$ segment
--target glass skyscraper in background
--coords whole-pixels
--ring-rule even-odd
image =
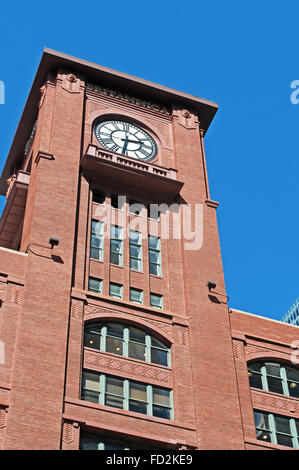
[[[299,326],[299,298],[297,298],[297,299],[284,316],[282,317],[282,321],[293,325]]]

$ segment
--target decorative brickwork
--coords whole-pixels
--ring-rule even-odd
[[[21,304],[22,303],[23,293],[23,287],[21,286],[16,286],[12,285],[11,290],[11,295],[10,299],[11,303]]]
[[[114,374],[118,373],[130,376],[136,378],[142,378],[151,380],[162,383],[170,383],[172,375],[171,372],[153,365],[146,365],[126,359],[112,357],[104,353],[99,352],[95,353],[85,351],[84,367],[93,366],[104,371],[108,371]]]
[[[175,329],[175,334],[176,342],[185,346],[189,345],[189,335],[188,328],[187,328],[183,326],[176,326]]]
[[[253,405],[255,408],[259,409],[259,407],[269,409],[269,408],[276,412],[281,412],[283,411],[287,413],[292,413],[292,415],[299,416],[299,400],[293,399],[285,397],[276,397],[273,395],[265,392],[253,391],[251,393]]]

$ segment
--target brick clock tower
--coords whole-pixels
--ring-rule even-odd
[[[47,49],[43,55],[2,174],[0,190],[8,198],[0,223],[0,328],[1,350],[0,379],[0,449],[245,449],[244,430],[257,445],[245,356],[245,335],[239,323],[234,357],[230,314],[227,305],[216,217],[217,202],[210,199],[204,151],[204,136],[217,110],[216,104]]]

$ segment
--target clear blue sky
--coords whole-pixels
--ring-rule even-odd
[[[226,283],[231,306],[254,313],[279,319],[299,294],[298,270],[299,256],[298,178],[299,174],[299,106],[290,103],[290,83],[299,78],[299,4],[295,1],[284,2],[191,0],[185,2],[174,0],[140,2],[135,0],[119,1],[64,2],[53,0],[46,3],[33,1],[16,3],[6,2],[1,5],[1,26],[0,30],[1,60],[0,79],[6,84],[6,105],[0,105],[0,167],[4,164],[10,145],[44,47],[49,47],[112,68],[217,102],[221,108],[206,136],[207,161],[212,198],[219,201],[218,218]]]

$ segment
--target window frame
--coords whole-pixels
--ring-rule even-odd
[[[130,230],[129,233],[129,246],[130,270],[138,271],[139,272],[143,272],[143,250],[142,237],[142,233],[138,231],[134,230]],[[140,257],[138,257],[131,255],[131,246],[140,248]],[[131,238],[131,234],[132,232],[139,235],[140,237],[140,242],[138,243],[132,241]],[[139,268],[140,269],[133,268],[131,265],[131,261],[134,260],[132,259],[137,260]]]
[[[251,361],[248,365],[248,376],[251,371],[253,375],[254,374],[259,375],[261,379],[262,388],[256,387],[252,387],[261,390],[268,391],[271,393],[275,393],[292,398],[299,399],[291,395],[289,391],[289,383],[295,383],[299,386],[299,370],[294,367],[290,366],[290,365],[278,362],[263,360],[265,361]],[[276,379],[281,381],[283,393],[276,392],[269,390],[268,377]],[[267,373],[266,363],[267,364],[279,366],[280,373],[280,377]],[[287,368],[297,371],[298,370],[298,380],[292,380],[288,379]],[[259,372],[252,370],[250,370],[250,366],[254,364],[260,364],[261,367]],[[250,375],[249,380],[250,382]]]
[[[103,286],[103,280],[92,276],[89,276],[88,281],[88,291],[91,292],[98,294],[102,294]],[[91,280],[98,281],[99,283],[100,290],[91,289],[90,286],[90,282]]]
[[[257,413],[259,413],[268,416],[269,427],[265,428],[257,427],[255,419],[255,424],[257,439],[262,442],[269,442],[268,440],[258,439],[257,431],[264,431],[270,434],[270,443],[296,449],[299,449],[299,435],[297,431],[296,422],[299,424],[299,420],[295,418],[291,417],[263,411],[254,409],[254,419]],[[277,430],[277,425],[275,421],[275,417],[287,419],[289,422],[290,433],[285,433]],[[277,435],[279,435],[291,437],[293,445],[292,447],[284,444],[279,444],[277,441]]]
[[[104,253],[104,229],[105,225],[104,221],[95,219],[92,219],[91,223],[90,238],[90,258],[94,260],[101,261],[103,261]],[[93,231],[93,224],[94,222],[99,223],[101,227],[101,232],[97,232]],[[99,247],[92,245],[92,243],[93,237],[98,238],[100,241],[100,245]],[[92,256],[92,249],[94,250],[98,250],[100,256],[96,258]]]
[[[158,309],[163,310],[163,296],[162,294],[158,294],[151,292],[150,295],[150,305],[152,308],[156,308]],[[160,299],[160,306],[154,305],[152,302],[152,296],[155,296]]]
[[[109,406],[113,408],[120,409],[134,413],[142,414],[147,416],[158,417],[153,414],[153,409],[155,404],[153,400],[153,389],[160,389],[169,393],[169,406],[159,404],[159,406],[169,410],[169,418],[163,418],[157,417],[160,419],[166,419],[172,421],[174,420],[173,403],[173,390],[171,389],[129,379],[99,372],[88,369],[83,369],[82,377],[81,398],[82,400],[87,401],[84,397],[83,390],[88,390],[98,394],[98,404],[104,406]],[[115,396],[120,397],[123,401],[123,407],[114,407],[111,405],[106,405],[106,397],[107,395],[111,396],[112,394],[107,392],[107,378],[116,379],[122,381],[122,388],[123,394],[119,395],[115,394]],[[146,387],[146,402],[134,398],[130,398],[130,384],[140,384]],[[95,392],[93,390],[82,386],[85,378],[84,373],[92,374],[98,378],[99,386],[99,392]],[[135,401],[139,401],[146,404],[146,413],[130,410],[130,400]]]
[[[113,335],[107,333],[107,325],[115,323],[121,325],[123,329],[123,333],[122,338],[115,336],[116,339],[121,339],[122,343],[122,354],[117,353],[115,352],[110,354],[116,354],[123,357],[127,357],[135,360],[139,360],[143,362],[164,367],[171,368],[171,347],[167,346],[164,342],[154,335],[137,326],[124,324],[119,322],[101,322],[97,323],[95,322],[85,325],[84,334],[84,347],[91,347],[85,341],[86,336],[92,328],[98,329],[98,332],[92,333],[100,335],[100,351],[107,352],[107,337],[114,337]],[[135,358],[129,355],[130,344],[144,344],[145,350],[145,360]],[[166,353],[166,365],[158,362],[152,362],[152,352],[153,348],[156,351],[161,351]],[[145,335],[145,342],[143,343],[136,340],[130,339],[130,328],[142,331]],[[161,347],[154,345],[153,340],[163,345]],[[99,350],[98,348],[92,347],[92,349]]]
[[[153,235],[148,234],[148,248],[149,268],[149,274],[155,276],[162,277],[162,267],[161,246],[161,238]],[[158,261],[156,262],[150,260],[150,253],[152,252],[157,253],[157,255]],[[150,239],[154,239],[158,242],[156,248],[151,247],[150,244]],[[151,265],[153,265],[157,267],[157,274],[151,273]]]
[[[123,227],[118,225],[112,224],[111,223],[110,232],[110,264],[112,264],[116,266],[123,267],[123,241],[124,243],[123,234]],[[116,251],[112,249],[113,240],[119,243],[120,248],[119,252]],[[120,261],[119,263],[115,263],[111,261],[112,255],[112,253],[118,256]],[[116,237],[115,234],[115,228],[120,229],[120,231],[121,237]],[[112,238],[112,234],[114,235]]]

